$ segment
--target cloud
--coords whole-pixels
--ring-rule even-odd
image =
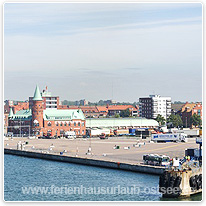
[[[107,30],[118,30],[132,28],[137,28],[153,26],[159,26],[167,24],[182,23],[201,21],[201,13],[196,11],[201,11],[201,4],[123,4],[69,4],[56,4],[40,3],[42,4],[34,3],[27,4],[21,3],[16,4],[14,3],[6,3],[4,9],[5,15],[4,19],[5,21],[5,34],[10,35],[20,34],[35,35],[43,35],[47,36],[56,35],[70,35],[93,32],[99,32]],[[187,9],[189,13],[185,13],[185,9]],[[184,16],[180,13],[184,11]],[[193,11],[193,15],[188,15],[192,13]]]
[[[197,58],[195,57],[201,55],[201,25],[173,25],[160,28],[145,28],[133,30],[127,29],[120,31],[105,31],[101,33],[92,33],[79,36],[64,36],[60,38],[55,36],[48,37],[20,36],[5,36],[5,69],[8,71],[14,71],[17,69],[20,71],[34,70],[39,71],[57,71],[66,72],[71,71],[73,74],[79,70],[86,72],[92,72],[96,70],[101,71],[107,71],[111,72],[118,69],[125,68],[135,68],[135,64],[140,68],[148,68],[151,64],[155,67],[166,64],[182,64],[188,62],[189,64]],[[191,57],[195,54],[194,58]]]
[[[29,87],[21,86],[22,92],[24,88],[33,92],[36,82],[43,86],[47,85],[53,88],[54,92],[63,98],[78,99],[85,98],[90,100],[107,99],[111,98],[111,86],[114,82],[114,98],[120,101],[136,101],[140,95],[147,95],[153,88],[158,93],[164,93],[171,91],[173,99],[181,97],[182,93],[187,94],[186,88],[192,93],[185,98],[191,99],[201,97],[202,28],[201,11],[201,4],[109,4],[105,5],[95,4],[51,4],[10,4],[6,4],[5,11],[4,59],[5,73],[5,97],[13,99],[12,95],[28,97],[23,92],[19,93],[19,86],[23,83]],[[188,87],[184,86],[182,92],[176,85],[171,87],[174,82],[180,84],[184,82]],[[199,84],[194,88],[191,82],[197,83],[200,78]]]
[[[195,18],[177,19],[171,20],[167,20],[148,22],[141,23],[125,24],[110,26],[106,26],[91,28],[87,28],[70,30],[58,31],[55,32],[55,34],[65,35],[70,34],[79,34],[83,33],[83,34],[87,33],[100,32],[110,30],[121,30],[130,29],[147,28],[151,28],[151,26],[156,27],[160,27],[164,26],[173,25],[177,26],[178,24],[182,24],[180,25],[190,22],[188,23],[193,23],[195,24],[200,23],[201,25],[202,19],[201,17],[193,17]]]

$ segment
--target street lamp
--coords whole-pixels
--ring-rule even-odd
[[[141,118],[141,135],[140,136],[142,140],[142,116]]]
[[[21,116],[20,118],[20,138],[21,136]]]
[[[142,115],[143,109],[143,107],[142,107],[144,104],[145,103],[141,102],[141,126],[140,130],[141,132],[140,137],[142,140],[142,119],[143,113]]]

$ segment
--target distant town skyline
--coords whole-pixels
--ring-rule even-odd
[[[158,94],[162,96],[171,96],[173,101],[181,101],[198,102],[202,101],[202,5],[198,3],[131,3],[127,4],[115,3],[104,3],[100,4],[90,3],[6,3],[4,7],[4,99],[19,100],[27,100],[34,92],[37,83],[41,90],[47,86],[53,95],[58,95],[62,101],[66,100],[73,101],[83,99],[93,102],[110,99],[120,102],[137,102],[140,97],[146,97],[151,94]]]

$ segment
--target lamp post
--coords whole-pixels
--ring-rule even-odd
[[[141,125],[140,131],[141,131],[140,137],[142,140],[142,121],[143,113],[142,115],[143,111],[143,107],[142,106],[145,104],[141,102]]]
[[[141,135],[140,136],[142,140],[142,116],[141,118]]]
[[[20,118],[20,138],[21,136],[21,116]]]

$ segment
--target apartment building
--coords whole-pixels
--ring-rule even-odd
[[[139,102],[140,102],[139,108],[140,116],[143,117],[150,119],[155,119],[157,116],[159,114],[165,118],[166,120],[171,114],[171,97],[162,97],[159,95],[149,95],[149,97],[139,98]]]

